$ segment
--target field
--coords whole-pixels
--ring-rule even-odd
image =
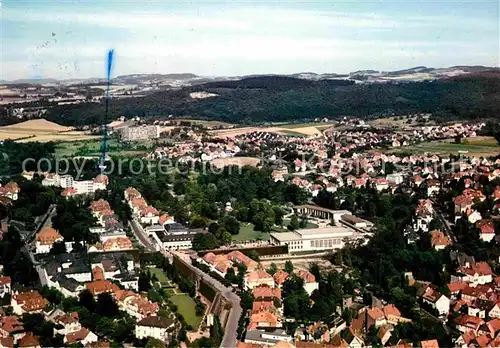
[[[98,139],[67,142],[61,142],[56,145],[56,156],[64,157],[79,156],[99,156],[100,154],[101,140],[99,136]],[[115,139],[109,139],[107,143],[108,147],[108,154],[114,156],[141,156],[145,155],[147,151],[143,150],[134,150],[133,145],[122,145]]]
[[[419,125],[416,121],[418,117],[413,117],[409,118],[405,116],[395,116],[389,117],[380,118],[366,122],[371,126],[380,128],[390,128],[401,129],[405,127]],[[435,125],[435,121],[430,120],[424,124],[427,125]],[[428,119],[430,115],[426,115],[424,118]],[[411,120],[410,124],[407,120]]]
[[[238,234],[231,237],[235,241],[260,240],[268,240],[269,238],[269,234],[254,230],[254,225],[250,223],[246,223],[242,222],[241,224],[240,222],[240,230]]]
[[[216,167],[221,168],[227,166],[233,165],[242,166],[250,165],[255,167],[259,164],[261,160],[259,158],[249,157],[233,157],[231,158],[219,158],[211,161],[212,164]]]
[[[42,119],[35,119],[12,125],[0,127],[0,140],[5,140],[7,139],[16,140],[20,142],[28,142],[35,141],[39,142],[58,141],[75,141],[99,138],[81,131],[74,131],[72,127],[67,127]]]
[[[195,302],[189,295],[185,294],[177,294],[179,295],[174,295],[170,297],[170,301],[178,307],[178,311],[184,318],[187,324],[193,327],[196,331],[203,317],[196,316],[195,306]]]
[[[485,137],[478,137],[476,138],[464,139],[462,144],[457,144],[451,141],[436,141],[418,144],[416,145],[389,150],[389,152],[401,152],[422,153],[426,152],[444,155],[449,154],[463,154],[467,156],[475,156],[482,157],[494,156],[500,154],[500,147],[493,138]]]
[[[190,122],[191,124],[202,125],[206,127],[218,128],[220,127],[227,128],[232,127],[235,125],[233,124],[221,121],[207,120],[186,119],[174,119],[171,121],[175,122],[179,122],[183,121],[186,122]]]

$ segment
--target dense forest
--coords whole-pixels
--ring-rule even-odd
[[[147,118],[158,118],[169,115],[216,120],[245,124],[264,122],[275,122],[308,120],[320,117],[334,118],[346,115],[365,117],[422,112],[433,112],[440,120],[461,119],[482,119],[496,117],[500,111],[500,77],[495,74],[486,76],[469,75],[445,80],[418,82],[356,84],[342,80],[313,81],[288,77],[269,76],[251,77],[236,81],[223,81],[155,93],[141,98],[131,98],[111,101],[110,118],[121,116],[141,116]],[[48,111],[46,118],[57,123],[76,126],[88,124],[101,124],[103,118],[104,104],[83,104],[75,105],[56,106]],[[196,91],[204,91],[217,94],[216,98],[192,99],[189,94]]]

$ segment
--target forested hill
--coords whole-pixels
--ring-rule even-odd
[[[264,122],[276,122],[305,120],[321,117],[333,118],[348,115],[363,117],[371,115],[402,114],[416,112],[434,112],[442,119],[462,119],[467,118],[482,119],[500,116],[500,73],[484,75],[466,75],[459,77],[425,82],[385,83],[357,84],[342,80],[331,80],[313,81],[291,77],[275,76],[250,77],[242,80],[213,82],[201,85],[160,92],[143,97],[118,100],[112,100],[110,106],[110,120],[122,115],[158,118],[169,115],[216,120],[245,124]],[[61,106],[51,109],[45,117],[50,120],[65,125],[101,124],[104,112],[104,105],[83,104],[70,106]],[[190,92],[203,91],[217,94],[217,96],[203,99],[194,99],[190,97]]]

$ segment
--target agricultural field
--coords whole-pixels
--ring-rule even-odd
[[[326,129],[331,127],[334,126],[334,122],[309,122],[307,123],[301,123],[281,124],[278,126],[281,128],[287,129],[306,128],[313,127],[317,129]]]
[[[101,138],[97,137],[96,139],[92,140],[65,142],[61,142],[56,145],[56,156],[64,157],[73,156],[100,156]],[[133,144],[122,144],[118,142],[118,140],[112,138],[107,141],[108,154],[112,156],[119,156],[123,157],[132,156],[137,156],[141,157],[147,153],[147,150],[143,150],[135,149]]]
[[[406,115],[402,116],[397,116],[380,118],[372,120],[367,122],[371,126],[379,128],[385,128],[402,129],[405,127],[418,125],[417,120],[418,117],[412,117],[410,118]],[[428,120],[424,125],[431,126],[436,124],[431,118],[430,120],[430,115],[426,115],[422,117]]]
[[[247,165],[256,167],[259,163],[260,163],[261,159],[253,157],[232,157],[230,158],[220,158],[212,160],[210,163],[212,163],[215,167],[220,168],[227,166],[235,165],[240,166],[245,166]]]
[[[85,140],[99,138],[82,131],[76,131],[71,127],[62,126],[44,119],[35,119],[16,124],[0,127],[0,140],[4,140],[9,139],[21,142],[29,142],[70,141]]]
[[[393,153],[400,152],[423,153],[434,153],[443,155],[452,154],[462,154],[466,156],[474,156],[481,157],[495,156],[500,154],[500,147],[493,138],[484,137],[464,139],[462,143],[458,144],[451,141],[433,141],[395,149],[387,151]]]
[[[299,136],[313,136],[321,134],[321,131],[332,127],[332,124],[324,123],[309,123],[305,124],[287,124],[265,127],[246,127],[227,129],[211,131],[213,135],[220,138],[233,137],[257,131],[274,133],[286,135]]]
[[[223,128],[228,128],[236,126],[233,124],[221,121],[207,120],[187,119],[174,119],[173,122],[190,122],[191,124],[202,125],[205,127],[218,128],[222,127]]]

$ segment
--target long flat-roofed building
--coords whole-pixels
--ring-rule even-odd
[[[290,252],[321,250],[329,250],[338,249],[344,247],[344,238],[355,239],[367,238],[368,236],[346,227],[327,227],[325,228],[303,229],[291,232],[275,233],[271,233],[270,238],[270,243],[277,245],[288,245]]]
[[[294,212],[298,215],[304,215],[314,217],[321,219],[333,220],[338,223],[342,216],[343,215],[351,215],[352,213],[347,210],[334,210],[321,207],[316,205],[310,204],[305,204],[303,205],[299,205],[294,207]]]

